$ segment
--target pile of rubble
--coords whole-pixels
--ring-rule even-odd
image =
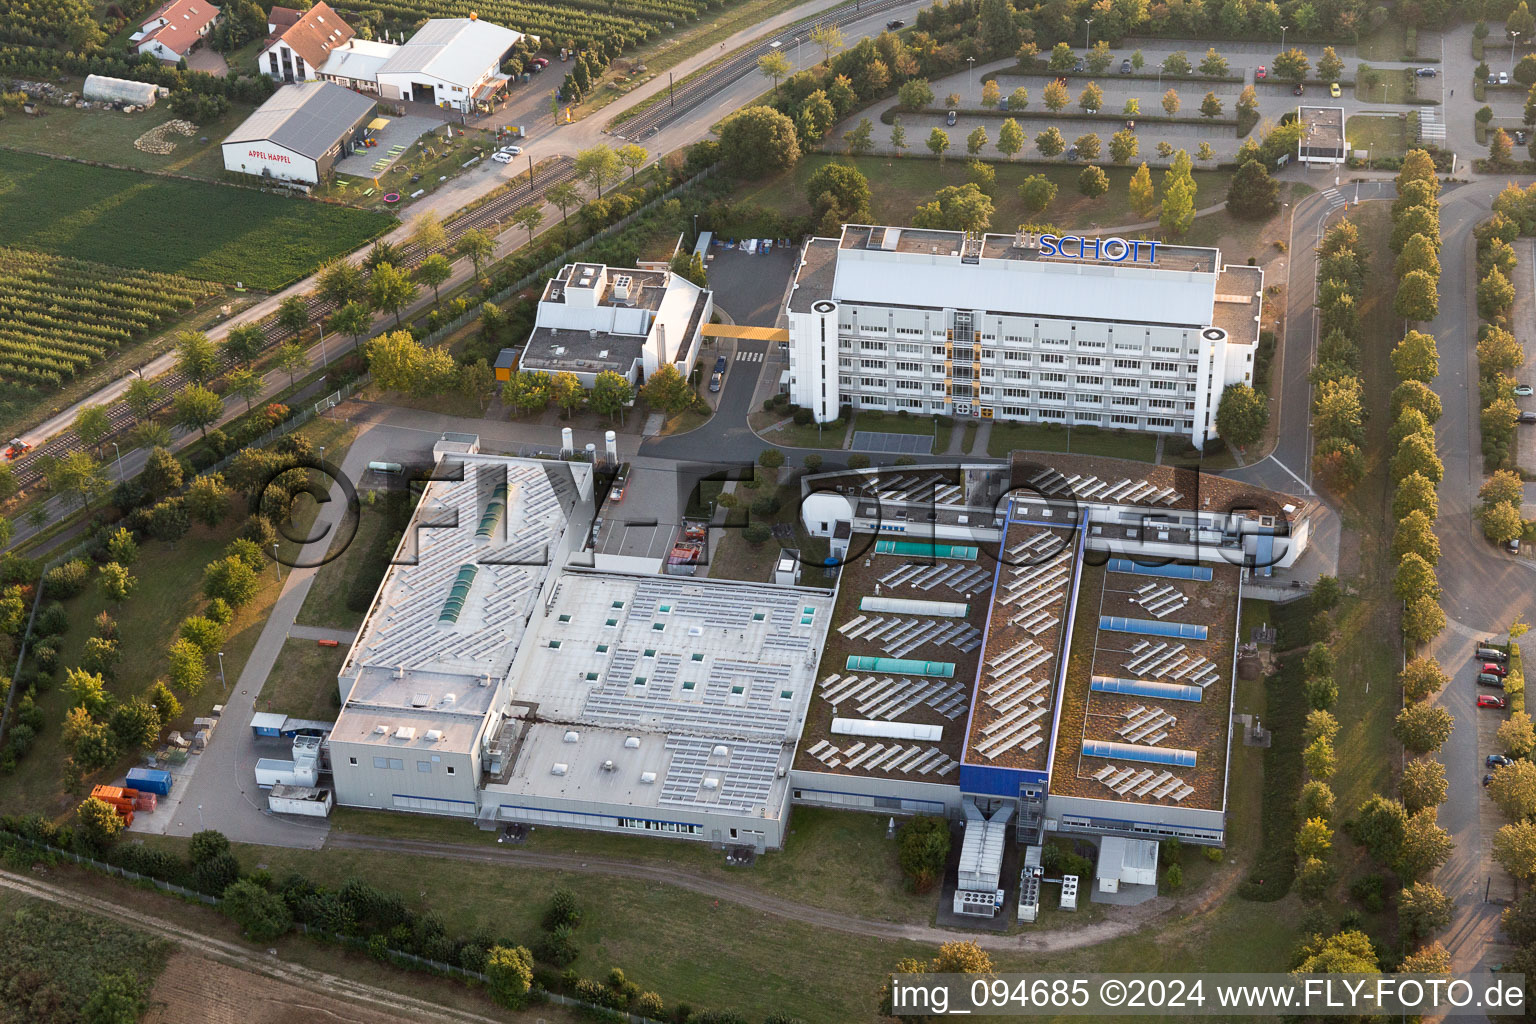
[[[2,91],[23,93],[30,99],[57,106],[74,106],[81,102],[79,94],[49,82],[39,82],[23,80],[7,80]]]
[[[169,155],[176,147],[176,143],[169,138],[174,134],[189,137],[196,135],[197,127],[189,121],[176,119],[164,123],[146,132],[135,140],[134,147],[143,152],[158,155]]]

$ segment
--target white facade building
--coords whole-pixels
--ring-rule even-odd
[[[374,73],[383,98],[435,104],[463,112],[486,109],[497,94],[505,88],[509,78],[499,70],[503,59],[524,34],[471,17],[429,20]]]
[[[808,241],[787,304],[792,399],[824,422],[839,417],[840,406],[1179,434],[1198,446],[1216,436],[1215,412],[1225,386],[1252,381],[1262,299],[1262,272],[1253,266],[1221,266],[1219,250],[1131,240],[1058,238],[1050,235],[968,235],[961,232],[847,225],[839,237]]]
[[[268,37],[257,57],[258,71],[279,82],[295,83],[316,79],[332,53],[353,43],[356,32],[331,8],[321,0],[305,11],[274,6],[268,16]]]
[[[139,29],[129,37],[130,44],[137,53],[151,55],[163,62],[175,64],[184,59],[205,39],[220,15],[220,9],[202,0],[168,0],[147,17]]]
[[[347,145],[357,137],[375,109],[375,100],[330,83],[310,82],[281,88],[226,138],[221,147],[227,171],[313,185],[328,176]]]

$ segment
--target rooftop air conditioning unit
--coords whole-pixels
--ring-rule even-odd
[[[711,754],[712,757],[728,757],[730,752],[728,747],[723,744],[718,744],[713,747]]]
[[[605,760],[601,766],[601,771],[610,772],[615,769],[615,763],[611,760]]]
[[[568,765],[564,763],[554,763],[551,768],[550,774],[556,776],[563,776],[567,774],[569,769]]]
[[[646,784],[653,784],[656,780],[656,773],[651,771],[646,771],[641,774],[640,779],[641,783]]]
[[[575,743],[579,741],[579,733],[573,730],[565,731],[563,738],[563,742],[568,743]]]
[[[430,729],[425,734],[425,739],[431,742],[437,742],[442,740],[444,735],[442,731],[437,729]]]
[[[624,747],[627,749],[638,749],[640,746],[640,739],[636,736],[628,736],[624,742]]]
[[[701,784],[703,789],[712,791],[718,789],[719,785],[719,779],[715,777],[705,777]]]

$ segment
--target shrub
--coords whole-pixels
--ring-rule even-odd
[[[766,542],[772,535],[772,531],[767,525],[760,522],[754,522],[746,527],[743,531],[743,539],[754,546]]]
[[[267,891],[248,878],[230,884],[224,891],[221,910],[237,924],[253,941],[268,942],[284,934],[291,927],[292,919],[287,906],[281,898]]]
[[[574,939],[572,929],[566,925],[561,925],[540,936],[533,946],[533,955],[540,961],[562,968],[567,967],[579,957],[579,950]]]
[[[91,579],[91,567],[89,562],[83,559],[73,559],[48,571],[44,578],[45,592],[56,598],[63,599],[70,599],[82,593]]]
[[[814,415],[811,410],[802,408],[794,412],[792,419],[796,425],[803,426],[810,424],[814,420]]]
[[[543,927],[549,932],[562,927],[573,928],[580,923],[581,915],[575,893],[568,889],[558,887],[551,895],[550,901],[543,918]]]
[[[782,451],[771,449],[764,449],[759,455],[757,459],[758,464],[764,468],[775,469],[783,466],[786,459]]]
[[[942,878],[951,843],[949,824],[944,818],[931,815],[919,815],[903,824],[898,831],[899,862],[910,889],[916,892],[926,892]]]

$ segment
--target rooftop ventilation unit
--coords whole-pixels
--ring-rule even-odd
[[[579,741],[579,733],[573,730],[565,731],[563,738],[563,742],[568,743],[575,743]]]
[[[564,763],[554,763],[551,768],[550,774],[556,776],[563,776],[567,774],[569,769],[568,765]]]
[[[616,301],[627,302],[630,297],[631,275],[618,275],[613,279],[612,298]]]
[[[425,739],[430,742],[438,742],[442,740],[444,735],[442,731],[437,729],[430,729],[425,734]]]
[[[610,772],[615,770],[615,763],[611,760],[605,760],[601,766],[601,771]]]
[[[624,742],[624,747],[627,749],[638,749],[640,746],[640,741],[638,737],[634,736],[628,736]]]
[[[718,789],[719,785],[719,779],[715,777],[705,777],[702,781],[701,785],[703,789],[711,791]]]
[[[640,779],[641,783],[646,784],[653,784],[656,780],[656,773],[651,771],[646,771],[641,774]]]
[[[395,730],[394,737],[398,739],[409,740],[414,739],[416,731],[414,727],[402,726]]]
[[[430,700],[428,693],[420,692],[413,695],[411,702],[411,707],[426,707]]]
[[[711,757],[728,758],[730,752],[728,746],[721,744],[717,744],[712,748]]]
[[[374,727],[373,733],[376,735],[387,735],[390,730],[390,726],[386,724],[379,724]]]

